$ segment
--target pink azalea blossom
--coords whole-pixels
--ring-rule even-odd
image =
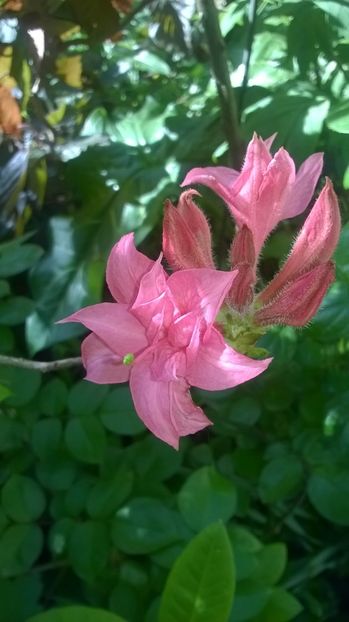
[[[82,359],[87,372],[86,379],[98,383],[117,383],[129,381],[136,412],[148,428],[159,438],[177,448],[180,436],[192,434],[211,424],[200,408],[192,402],[189,392],[190,385],[209,390],[218,390],[233,387],[263,373],[272,359],[254,360],[236,352],[226,343],[214,324],[216,316],[235,278],[235,272],[223,272],[208,268],[181,270],[168,277],[159,260],[154,262],[136,250],[132,234],[127,234],[114,246],[109,257],[106,277],[111,294],[117,302],[103,303],[84,308],[61,321],[66,322],[79,322],[93,332],[82,343]]]
[[[272,157],[270,149],[273,138],[264,141],[255,134],[248,145],[244,164],[240,173],[227,167],[217,167],[195,168],[190,171],[185,178],[182,185],[201,184],[208,186],[225,201],[238,227],[247,226],[252,233],[255,249],[256,259],[269,234],[281,220],[293,217],[303,212],[309,204],[315,189],[323,164],[323,157],[322,153],[316,153],[307,158],[296,173],[294,162],[286,150],[282,147]]]

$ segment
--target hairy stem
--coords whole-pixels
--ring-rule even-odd
[[[236,98],[231,84],[224,39],[221,32],[218,17],[218,11],[213,0],[201,0],[203,15],[203,23],[207,41],[212,69],[215,80],[221,108],[224,133],[228,143],[230,164],[235,168],[240,169],[242,158],[242,142],[241,142]]]
[[[10,356],[0,355],[0,365],[6,365],[19,368],[35,370],[45,373],[56,371],[63,369],[81,365],[82,361],[81,357],[77,357],[69,358],[46,362],[40,361],[33,361],[29,359],[14,357]]]

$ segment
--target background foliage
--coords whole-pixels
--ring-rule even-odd
[[[345,225],[337,255],[337,280],[313,324],[301,332],[281,327],[263,339],[276,359],[264,376],[233,391],[194,394],[214,423],[214,427],[182,442],[178,453],[149,435],[135,415],[127,386],[104,387],[83,382],[80,368],[45,376],[36,371],[0,366],[0,483],[0,622],[65,622],[72,620],[147,622],[318,622],[347,620],[349,564],[349,393],[348,382],[349,342],[349,228]],[[212,73],[201,11],[192,0],[156,0],[130,5],[128,1],[94,0],[2,0],[0,22],[0,84],[15,89],[24,123],[22,135],[6,130],[0,90],[0,124],[4,131],[0,148],[1,215],[0,276],[0,354],[52,359],[79,354],[80,327],[56,326],[54,321],[103,296],[105,260],[114,241],[132,229],[142,250],[155,257],[159,250],[163,199],[177,199],[184,174],[191,166],[228,163],[228,148]],[[257,3],[236,0],[218,8],[244,141],[256,129],[264,138],[277,131],[276,146],[284,144],[298,163],[315,150],[325,151],[325,173],[333,179],[341,201],[343,220],[347,221],[349,178],[348,145],[349,121],[349,8],[345,0],[261,0]],[[222,204],[207,190],[200,202],[210,215],[218,259],[223,267],[233,229]],[[261,267],[262,276],[269,278],[290,246],[297,222],[286,222],[268,242]]]

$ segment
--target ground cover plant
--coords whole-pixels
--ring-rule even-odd
[[[345,0],[235,1],[222,4],[204,0],[200,6],[190,0],[156,1],[1,0],[0,5],[0,203],[0,479],[0,622],[288,622],[342,621],[347,620],[349,559],[349,447],[348,406],[349,318],[348,139],[349,9]],[[168,347],[183,348],[177,321],[185,315],[185,339],[199,325],[202,370],[208,348],[202,322],[229,358],[229,373],[211,371],[202,378],[188,368],[184,375],[195,406],[195,424],[188,425],[188,402],[182,427],[165,421],[166,403],[150,391],[147,413],[134,392],[139,331],[147,331],[147,347],[153,348],[154,306],[147,316],[143,289],[140,312],[126,310],[143,327],[127,331],[133,345],[120,353],[124,375],[108,379],[94,357],[100,335],[80,309],[130,304],[120,298],[120,289],[132,285],[135,264],[129,262],[105,284],[106,261],[124,245],[131,254],[130,231],[148,269],[157,270],[158,295],[175,301],[170,338],[159,354],[161,373],[177,373],[182,363]],[[137,362],[143,395],[151,384],[147,366]],[[264,179],[270,162],[287,177],[269,182]],[[219,279],[221,287],[213,317],[206,315]],[[200,307],[193,293],[203,272],[208,294],[200,287]],[[82,359],[92,382],[87,382],[79,353],[83,339],[90,345]],[[291,158],[303,185],[301,206]],[[90,328],[94,342],[79,322],[56,324],[69,316]],[[163,269],[156,261],[163,246]],[[255,221],[251,205],[264,217]],[[164,318],[155,325],[169,331]],[[243,365],[243,377],[237,375],[236,364]],[[108,345],[115,333],[108,327]],[[189,307],[181,308],[185,292]]]

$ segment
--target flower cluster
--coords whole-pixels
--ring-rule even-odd
[[[230,249],[230,267],[238,273],[226,298],[225,333],[240,350],[250,351],[248,335],[254,340],[268,326],[276,324],[303,326],[314,316],[329,286],[334,279],[334,265],[331,258],[338,241],[340,229],[340,215],[337,198],[334,192],[331,181],[327,179],[298,236],[285,263],[270,283],[256,295],[258,261],[264,244],[268,236],[281,220],[291,218],[300,214],[308,207],[323,166],[323,156],[319,152],[307,158],[296,174],[294,161],[282,147],[273,157],[269,151],[274,137],[265,142],[255,135],[248,146],[245,161],[240,173],[230,168],[222,167],[195,168],[188,173],[182,185],[203,184],[211,188],[225,201],[236,224],[236,233]],[[194,203],[195,190],[188,190],[181,195],[177,209],[168,201],[165,210],[163,241],[164,255],[173,269],[196,267],[212,267],[213,261],[209,226],[204,215]]]
[[[340,218],[337,200],[330,181],[326,183],[304,224],[286,261],[279,272],[265,288],[256,294],[258,259],[265,240],[280,220],[298,215],[305,210],[311,199],[322,168],[322,154],[315,154],[307,159],[296,174],[293,161],[283,148],[273,156],[269,153],[272,140],[264,141],[254,136],[248,147],[245,162],[241,172],[224,167],[192,169],[182,184],[202,183],[213,189],[227,204],[236,224],[236,233],[230,249],[231,270],[225,272],[215,268],[211,245],[211,232],[206,218],[194,201],[197,192],[191,189],[182,193],[177,208],[168,201],[165,207],[163,230],[163,252],[173,272],[169,277],[161,264],[161,256],[155,262],[136,250],[132,234],[125,235],[113,248],[108,260],[106,276],[108,287],[115,301],[86,307],[66,318],[62,322],[80,322],[92,332],[82,343],[82,357],[88,380],[98,383],[119,383],[128,381],[137,413],[149,429],[158,437],[177,449],[180,436],[199,431],[211,423],[200,408],[192,402],[189,392],[190,386],[213,391],[231,388],[257,376],[267,368],[272,359],[256,360],[245,355],[258,352],[253,345],[266,326],[281,323],[302,327],[315,314],[328,287],[334,277],[334,267],[331,258],[339,236]]]

